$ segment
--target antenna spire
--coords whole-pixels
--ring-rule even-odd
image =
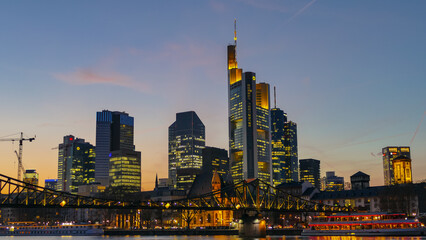
[[[276,108],[276,88],[274,85],[274,108]]]
[[[234,38],[235,46],[237,42],[237,38],[236,25],[236,17],[234,20]]]

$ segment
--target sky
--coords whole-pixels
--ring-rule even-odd
[[[239,66],[244,71],[256,72],[257,82],[266,82],[277,88],[277,106],[287,112],[289,120],[297,122],[299,159],[312,158],[321,160],[321,174],[331,170],[349,182],[352,174],[361,171],[371,175],[371,186],[384,185],[381,149],[387,146],[410,146],[414,181],[426,179],[426,122],[421,122],[426,112],[426,2],[382,0],[374,1],[270,0],[264,1],[244,0],[168,1],[95,1],[5,1],[0,3],[0,101],[1,105],[0,138],[17,137],[20,131],[27,137],[37,136],[35,142],[24,142],[23,161],[25,169],[36,169],[42,182],[47,178],[57,178],[57,147],[65,135],[71,134],[95,144],[96,112],[104,109],[128,112],[135,120],[135,146],[142,156],[142,190],[153,190],[156,173],[161,178],[167,178],[168,159],[167,150],[168,127],[174,122],[177,112],[195,111],[206,127],[206,145],[228,149],[226,45],[233,43],[234,19],[237,19],[237,55]],[[14,152],[19,144],[0,140],[0,173],[14,177],[17,173],[17,159]]]

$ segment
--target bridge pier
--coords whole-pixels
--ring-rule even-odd
[[[250,216],[246,214],[244,214],[239,222],[238,228],[239,230],[239,236],[244,238],[245,237],[251,237],[249,238],[256,237],[254,238],[266,237],[266,222],[262,219],[260,214],[256,214],[255,216]]]

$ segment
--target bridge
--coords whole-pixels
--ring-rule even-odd
[[[248,180],[227,186],[219,190],[198,196],[171,201],[164,202],[146,201],[125,201],[111,200],[78,195],[54,190],[31,184],[0,174],[0,208],[89,208],[112,209],[154,209],[197,210],[232,210],[264,212],[270,211],[277,212],[342,212],[353,211],[349,207],[332,206],[304,199],[290,194],[278,188],[276,188],[258,179]]]

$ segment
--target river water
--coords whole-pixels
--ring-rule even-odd
[[[27,239],[36,240],[102,240],[242,240],[244,239],[237,236],[2,236],[0,240],[6,239],[15,240],[29,240]],[[252,238],[258,240],[426,240],[426,236],[412,237],[366,237],[344,236],[323,236],[319,237],[297,236],[268,236],[265,238]]]

